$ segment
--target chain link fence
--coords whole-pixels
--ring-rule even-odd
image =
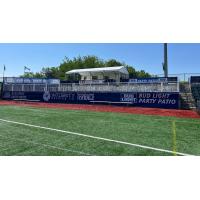
[[[169,74],[169,77],[178,77],[178,81],[183,82],[190,82],[190,77],[193,76],[200,76],[200,73],[179,73],[177,74]],[[158,75],[154,75],[152,76],[159,77],[164,77],[164,74],[156,74]]]

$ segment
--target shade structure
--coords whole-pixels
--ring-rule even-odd
[[[78,69],[72,70],[65,73],[68,74],[74,74],[76,73],[81,75],[82,76],[95,73],[95,74],[98,73],[107,73],[105,72],[110,73],[108,72],[113,73],[111,72],[116,73],[116,72],[121,73],[127,75],[129,74],[127,68],[124,66],[116,66],[114,67],[110,67],[94,68]]]

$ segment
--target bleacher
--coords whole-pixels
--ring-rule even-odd
[[[10,83],[4,84],[4,91],[10,91],[15,92],[13,91],[24,92],[42,92],[46,91],[53,92],[179,92],[179,85],[177,82],[173,83],[128,83],[121,82],[117,83],[113,83],[91,84],[87,84],[67,83],[63,83],[59,85],[53,84],[50,85],[46,84],[12,84]]]
[[[26,102],[32,101],[36,102],[38,101],[56,103],[80,103],[89,104],[98,103],[102,104],[125,105],[148,107],[164,108],[169,109],[179,109],[179,82],[175,81],[169,81],[168,78],[142,78],[128,79],[128,82],[123,82],[118,79],[112,82],[108,81],[96,80],[82,80],[78,83],[76,82],[66,83],[58,81],[50,81],[47,79],[32,79],[14,78],[10,79],[8,78],[4,80],[2,96],[3,94],[3,99],[16,101],[20,103],[21,101]]]
[[[114,67],[93,68],[83,69],[79,69],[73,70],[66,72],[66,76],[71,76],[72,80],[68,81],[61,81],[58,79],[50,79],[28,78],[20,78],[6,77],[4,81],[3,91],[12,92],[67,92],[179,92],[179,83],[176,77],[162,77],[140,78],[135,78],[129,79],[129,74],[127,68],[123,66],[118,66]],[[79,82],[75,78],[75,74],[79,74]]]

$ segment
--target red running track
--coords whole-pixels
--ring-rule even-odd
[[[104,112],[110,112],[125,113],[134,114],[151,115],[164,116],[168,116],[182,118],[199,118],[200,120],[200,116],[197,112],[190,110],[183,110],[167,109],[151,108],[131,107],[124,107],[108,105],[97,105],[77,104],[68,104],[52,103],[32,102],[28,102],[4,101],[0,101],[0,105],[8,105],[23,106],[27,106],[45,108],[56,108],[70,110],[82,110]]]

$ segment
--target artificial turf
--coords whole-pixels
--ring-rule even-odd
[[[68,131],[105,138],[142,145],[173,151],[175,146],[176,151],[187,154],[200,155],[200,119],[195,119],[139,115],[116,113],[67,110],[57,109],[39,108],[12,106],[0,106],[0,119],[8,120],[18,122],[56,129]],[[108,156],[117,155],[174,155],[171,153],[163,152],[132,146],[121,144],[75,135],[48,130],[0,121],[0,155],[48,155],[46,156],[55,155],[106,155]],[[173,120],[175,123],[176,138],[173,134]]]

